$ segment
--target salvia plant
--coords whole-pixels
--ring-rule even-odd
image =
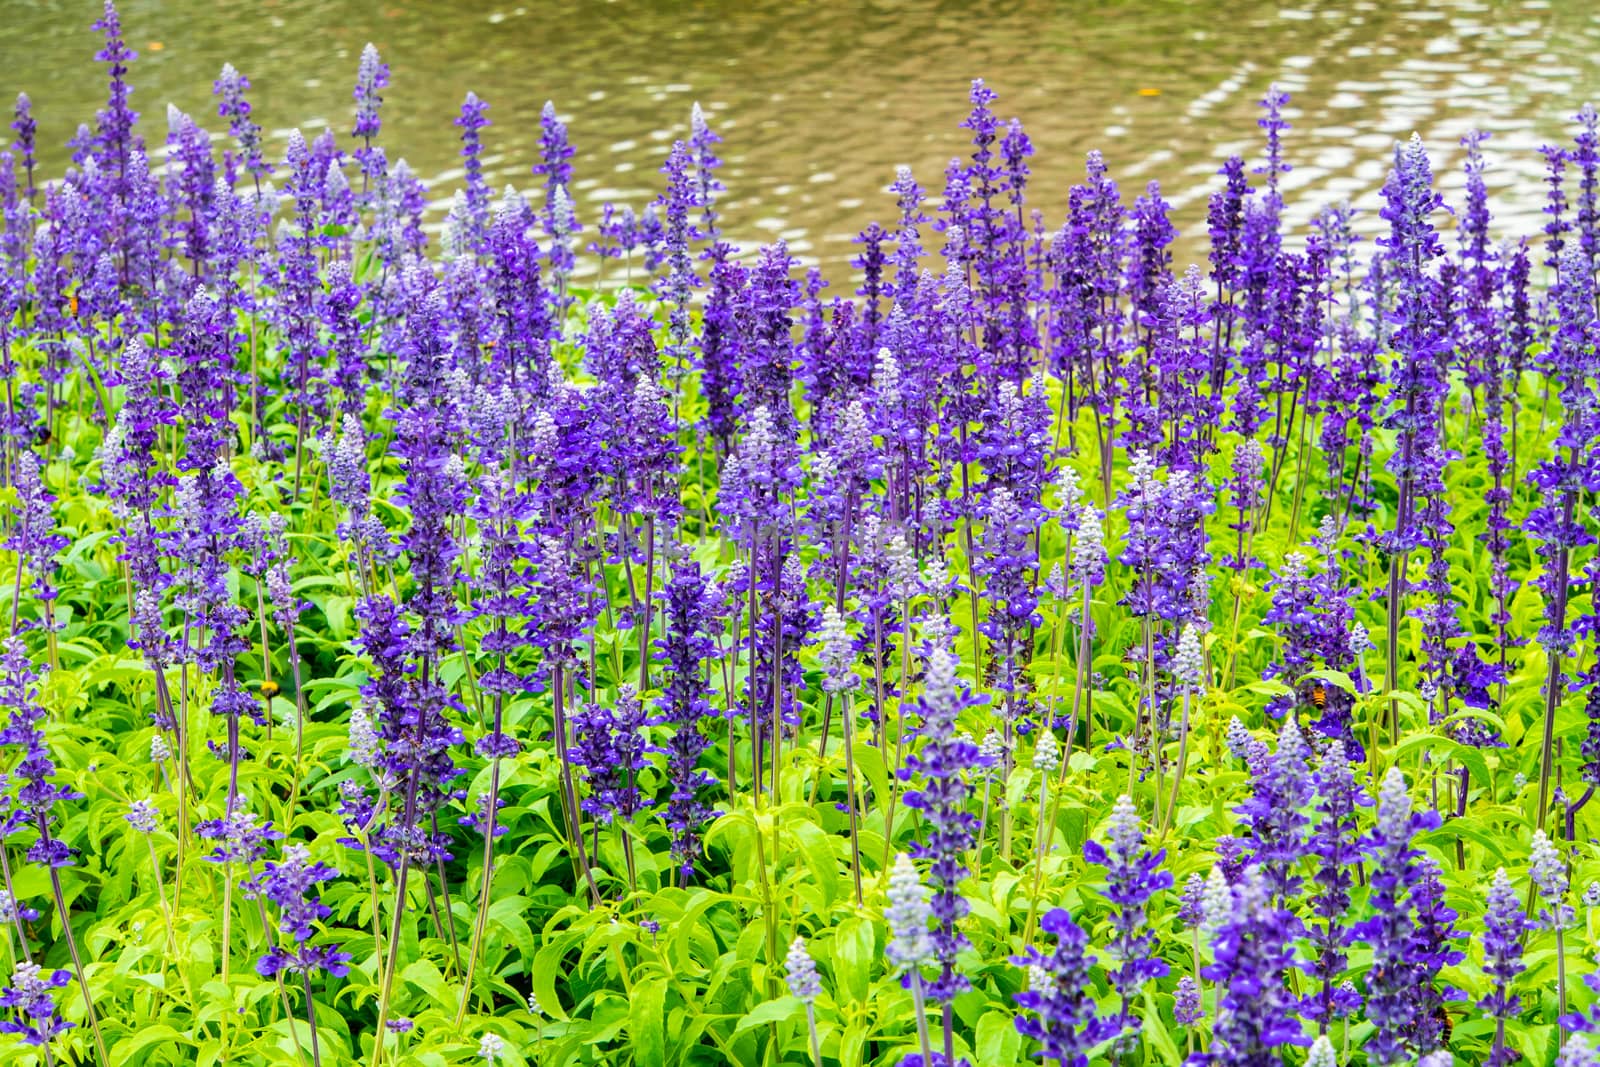
[[[491,189],[484,168],[514,115],[469,92],[455,113],[463,188],[424,188],[383,129],[390,68],[372,45],[359,54],[348,122],[275,136],[256,122],[249,72],[223,66],[207,114],[169,109],[159,137],[134,108],[135,52],[111,3],[94,24],[107,103],[76,132],[48,129],[20,95],[0,157],[0,1043],[5,1064],[943,1065],[1593,1065],[1600,1022],[1600,675],[1595,493],[1600,486],[1600,117],[1576,105],[1574,137],[1543,149],[1543,224],[1525,233],[1495,222],[1496,143],[1470,133],[1456,203],[1419,138],[1395,145],[1377,209],[1293,204],[1293,104],[1265,87],[1258,148],[1229,158],[1204,188],[1204,231],[1180,235],[1165,184],[1123,190],[1112,158],[1091,152],[1080,182],[1053,201],[1029,180],[1034,144],[985,82],[973,82],[961,153],[941,174],[885,174],[884,220],[858,236],[848,281],[802,267],[784,244],[738,247],[716,114],[696,106],[664,151],[651,202],[588,204],[581,133],[546,103],[521,187]]]

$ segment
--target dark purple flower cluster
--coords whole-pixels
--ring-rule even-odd
[[[654,644],[663,670],[653,723],[673,729],[665,745],[670,793],[665,812],[666,826],[673,836],[672,852],[685,882],[693,876],[701,827],[716,814],[706,799],[706,792],[717,784],[716,777],[698,765],[713,743],[706,729],[717,717],[705,693],[705,673],[717,650],[714,636],[720,625],[715,613],[715,596],[696,562],[685,558],[674,562],[671,576],[658,596],[663,604],[662,635]]]
[[[632,686],[622,685],[612,706],[596,703],[574,710],[570,718],[574,734],[570,757],[575,765],[584,769],[589,785],[589,795],[582,800],[583,808],[603,824],[629,821],[643,808],[636,773],[646,765],[646,746],[643,730],[646,720],[644,708]]]

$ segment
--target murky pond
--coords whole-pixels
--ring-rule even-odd
[[[751,243],[783,235],[796,253],[839,269],[851,253],[851,235],[894,210],[884,188],[903,162],[936,194],[945,162],[963,150],[967,83],[981,75],[1000,93],[999,113],[1021,117],[1037,149],[1030,202],[1057,219],[1088,148],[1101,148],[1128,195],[1156,177],[1192,232],[1221,158],[1257,150],[1256,101],[1274,80],[1291,93],[1291,220],[1307,217],[1324,202],[1375,198],[1395,139],[1418,130],[1429,144],[1447,187],[1459,186],[1457,140],[1473,127],[1490,130],[1491,188],[1519,187],[1500,202],[1500,220],[1537,227],[1539,143],[1565,134],[1568,117],[1600,90],[1600,15],[1588,0],[1518,2],[1144,3],[1053,4],[1028,0],[792,4],[783,0],[724,2],[405,2],[401,0],[125,0],[120,9],[136,61],[134,99],[158,145],[168,100],[198,117],[214,115],[209,86],[223,60],[232,62],[253,81],[257,115],[280,142],[290,128],[349,130],[356,59],[366,41],[375,41],[394,71],[384,108],[384,143],[447,193],[458,173],[453,113],[469,89],[491,103],[488,168],[495,183],[529,184],[540,107],[553,99],[578,145],[575,179],[581,215],[592,220],[605,199],[642,205],[659,187],[658,167],[698,99],[725,140],[726,224],[731,236]],[[0,92],[32,94],[43,140],[60,146],[102,101],[102,74],[93,64],[95,4],[7,0],[0,18]]]

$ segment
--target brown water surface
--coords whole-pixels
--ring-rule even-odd
[[[127,0],[120,6],[129,41],[140,54],[133,77],[147,141],[162,143],[169,100],[219,131],[209,87],[223,61],[231,61],[253,81],[255,106],[279,156],[288,129],[349,131],[356,57],[370,39],[393,67],[382,136],[392,158],[404,157],[447,198],[459,175],[452,117],[468,89],[491,103],[487,168],[494,184],[529,185],[540,107],[552,98],[579,148],[574,177],[581,218],[593,221],[604,199],[642,205],[659,187],[658,166],[698,100],[724,138],[727,230],[746,243],[785,237],[794,252],[838,270],[851,253],[850,238],[873,218],[888,222],[894,206],[884,189],[902,162],[936,193],[948,158],[964,150],[967,83],[981,75],[1000,93],[999,113],[1021,117],[1036,147],[1030,202],[1056,221],[1087,150],[1100,147],[1128,198],[1156,177],[1192,234],[1219,163],[1228,153],[1258,153],[1257,100],[1274,80],[1293,95],[1289,218],[1301,223],[1323,204],[1347,198],[1372,208],[1395,140],[1417,130],[1428,143],[1446,188],[1460,187],[1458,139],[1473,127],[1489,130],[1490,182],[1506,229],[1536,230],[1541,201],[1539,143],[1567,134],[1568,118],[1600,91],[1600,15],[1584,0],[1485,2],[1172,3],[905,2],[797,4],[780,0],[680,3],[407,2],[403,0]],[[0,7],[0,92],[29,91],[55,163],[77,123],[91,118],[105,92],[89,25],[98,5],[7,0]]]

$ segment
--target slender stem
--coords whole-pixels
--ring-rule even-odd
[[[565,678],[563,664],[557,663],[553,671],[554,732],[561,772],[563,796],[567,814],[568,831],[575,850],[575,857],[589,888],[592,903],[598,906],[601,898],[585,848],[579,816],[577,793],[573,780],[571,762],[568,755],[567,722],[563,700]]]
[[[859,908],[863,902],[858,821],[859,808],[857,795],[853,748],[854,744],[854,715],[848,692],[840,692],[841,721],[847,780],[847,799],[851,854],[851,870],[856,904]]]
[[[910,971],[911,989],[913,996],[916,1027],[924,1064],[934,1064],[927,1020],[922,981],[919,968],[914,965]]]
[[[410,853],[409,847],[402,847],[395,879],[395,896],[381,985],[372,1062],[372,1067],[381,1065],[384,1048],[384,1036],[398,956],[401,923],[405,905]],[[414,769],[408,776],[406,800],[402,816],[405,826],[410,827],[415,816],[417,787],[417,773]]]
[[[316,1067],[320,1067],[320,1058],[319,1041],[314,1000],[310,979],[309,971],[303,971],[302,975],[313,1062]]]
[[[500,759],[493,760],[485,820],[485,835],[478,907],[463,980],[463,990],[454,1025],[460,1031],[471,995],[476,966],[487,927],[494,856],[494,842],[496,826],[500,769]],[[495,696],[497,729],[503,695],[497,692]]]
[[[83,963],[71,925],[70,917],[60,879],[59,868],[51,867],[50,874],[52,889],[68,948],[79,983],[99,1060],[103,1067],[111,1067],[112,1062],[107,1053]],[[48,839],[49,832],[41,816],[39,822],[40,837]]]
[[[1191,702],[1191,695],[1187,688],[1184,691],[1180,728],[1179,749],[1170,796],[1164,813],[1160,819],[1157,834],[1158,838],[1163,837],[1174,821],[1177,803],[1187,764]]]
[[[167,937],[167,943],[168,953],[176,953],[176,945],[172,912],[165,893],[159,860],[155,851],[152,839],[149,835],[144,835],[146,840],[158,889],[158,894],[163,914]]]

